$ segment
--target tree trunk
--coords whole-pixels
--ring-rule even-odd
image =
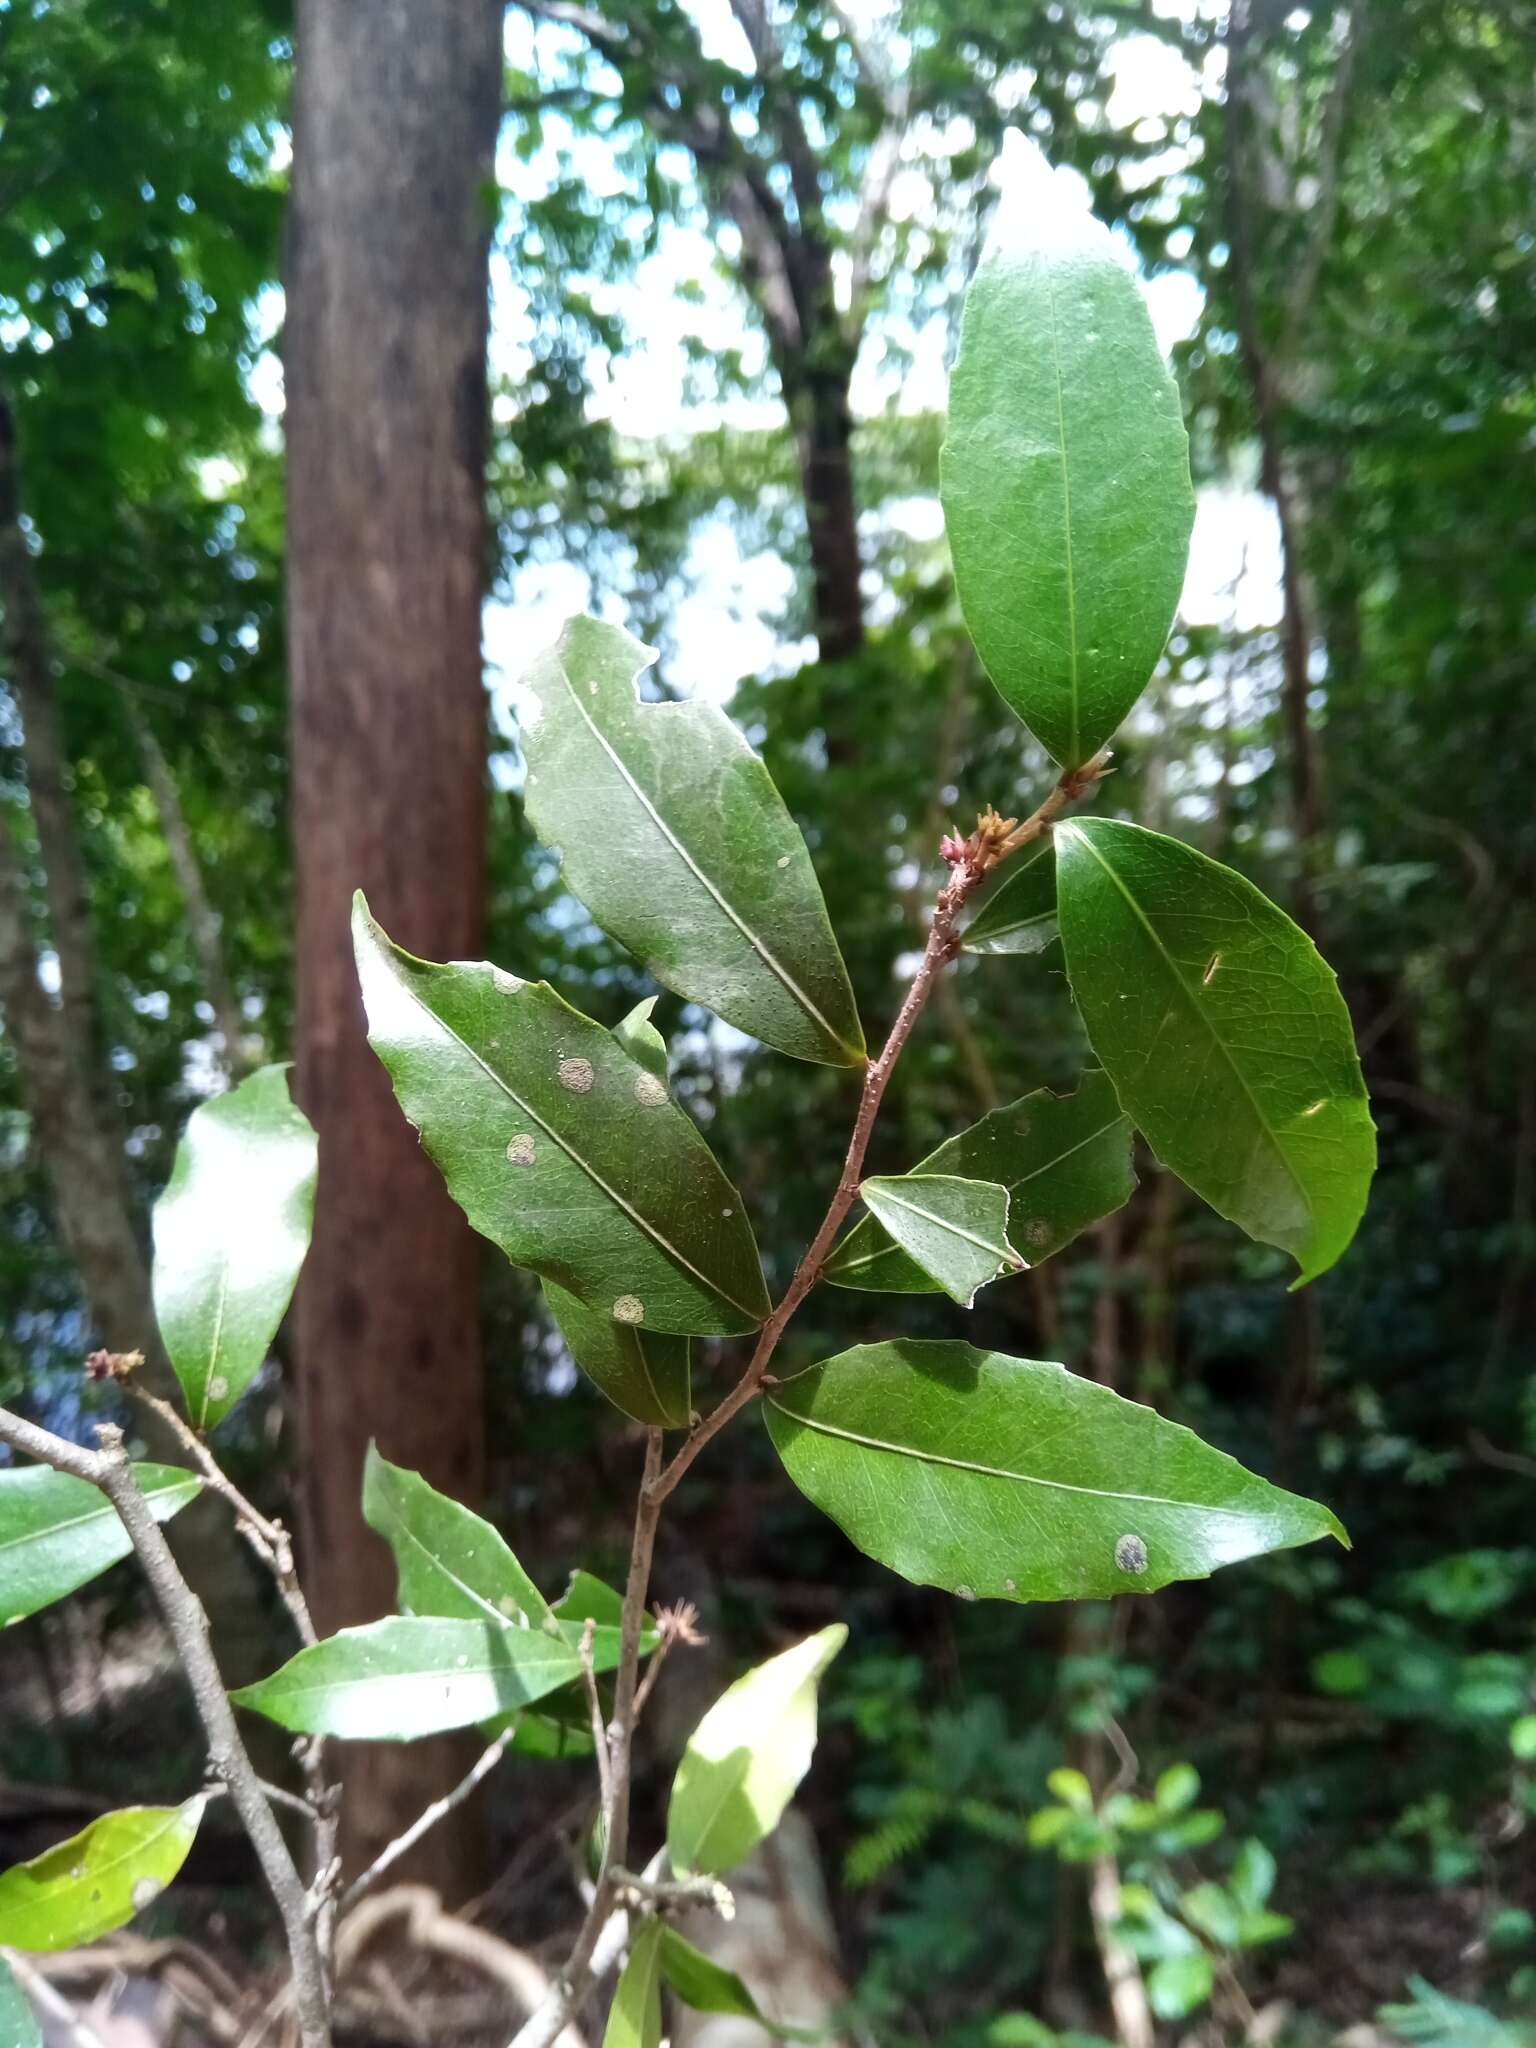
[[[473,956],[481,944],[487,750],[480,636],[486,538],[483,498],[490,190],[500,103],[502,5],[491,0],[422,9],[406,0],[299,0],[286,354],[293,805],[297,891],[298,1095],[319,1130],[321,1160],[314,1243],[298,1298],[297,1337],[304,1569],[318,1625],[326,1632],[379,1615],[395,1602],[390,1559],[360,1520],[359,1482],[368,1439],[454,1496],[474,1498],[484,1478],[476,1243],[407,1125],[366,1042],[349,938],[350,897],[360,886],[391,936],[431,958]],[[349,1764],[345,1852],[356,1865],[450,1782],[456,1745],[358,1748]],[[462,1830],[429,1835],[417,1874],[453,1895],[473,1881]]]
[[[831,357],[825,364],[812,362],[798,391],[787,392],[796,434],[813,577],[813,623],[822,662],[842,661],[857,655],[864,643],[865,631],[852,451],[853,416],[849,397],[853,360],[837,341],[812,339],[810,353]]]

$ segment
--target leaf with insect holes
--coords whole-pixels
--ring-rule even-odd
[[[1041,952],[1057,939],[1055,860],[1052,846],[1045,841],[1028,861],[1006,873],[1000,885],[992,890],[962,935],[965,951],[984,955],[1027,956]]]
[[[1152,1591],[1175,1580],[1204,1577],[1221,1565],[1345,1532],[1328,1509],[1271,1485],[1181,1426],[1055,1364],[1010,1358],[951,1341],[902,1341],[858,1346],[764,1391],[768,1432],[791,1479],[860,1549],[915,1583],[939,1585],[966,1598],[1050,1600]]]
[[[40,2025],[30,2003],[21,1990],[12,1971],[4,1959],[0,1957],[0,2040],[8,2044],[8,2048],[45,2048]]]
[[[744,1674],[707,1712],[688,1743],[674,1779],[668,1811],[667,1845],[673,1868],[678,1873],[724,1874],[742,1860],[777,1824],[810,1764],[817,1733],[817,1689],[821,1677],[847,1640],[847,1627],[836,1623]]]
[[[1010,1237],[1031,1264],[1040,1264],[1090,1225],[1124,1205],[1136,1184],[1130,1160],[1131,1127],[1105,1074],[1091,1070],[1073,1094],[1059,1097],[1044,1088],[994,1111],[940,1146],[914,1169],[915,1176],[952,1175],[1001,1184],[1008,1193]],[[891,1236],[874,1215],[861,1220],[832,1255],[825,1276],[839,1286],[874,1291],[933,1292],[938,1284]]]
[[[81,1479],[37,1465],[0,1471],[0,1627],[21,1619],[66,1596],[129,1554],[133,1545],[113,1505],[98,1488]],[[201,1490],[201,1480],[183,1468],[138,1463],[133,1474],[157,1521],[165,1522],[193,1500]]]
[[[402,1107],[469,1222],[514,1261],[624,1322],[677,1334],[744,1334],[760,1325],[770,1308],[754,1239],[741,1202],[697,1129],[649,1068],[633,1059],[608,1031],[570,1006],[545,984],[525,984],[486,963],[438,965],[418,960],[391,944],[358,896],[353,934],[371,1043],[389,1071]]]
[[[661,1944],[665,1925],[655,1917],[643,1920],[632,1938],[628,1957],[616,1986],[603,2039],[603,2048],[659,2048],[662,2038],[661,1975]]]
[[[1109,739],[1144,688],[1164,647],[1183,583],[1194,504],[1179,392],[1161,355],[1141,289],[1110,232],[1091,215],[1075,178],[1052,170],[1036,147],[1021,140],[1006,166],[1014,171],[966,297],[941,468],[941,494],[962,612],[988,673],[1006,702],[1066,770],[1082,766]]]
[[[520,1623],[538,1628],[553,1618],[551,1608],[496,1529],[466,1507],[437,1491],[416,1473],[391,1464],[370,1443],[365,1462],[362,1502],[364,1519],[390,1546],[397,1564],[399,1605],[405,1615]]]
[[[719,705],[708,701],[642,702],[636,684],[656,654],[622,629],[591,618],[576,618],[522,678],[531,697],[522,714],[522,744],[528,767],[524,803],[536,831],[560,856],[565,880],[600,925],[638,957],[659,981],[782,1052],[837,1067],[862,1065],[865,1045],[850,985],[805,843],[764,766]]]
[[[230,1695],[235,1701],[298,1733],[326,1734],[354,1740],[405,1740],[487,1721],[540,1699],[580,1677],[582,1628],[526,1629],[490,1621],[394,1617],[340,1632],[302,1650],[271,1676]],[[618,1658],[619,1631],[600,1627],[593,1632],[592,1655],[595,1669],[612,1669]]]
[[[157,1322],[195,1429],[209,1430],[227,1414],[263,1364],[291,1296],[311,1238],[317,1157],[316,1132],[290,1098],[286,1067],[269,1065],[192,1112],[181,1140],[169,1184],[154,1210],[153,1296]]]
[[[867,1208],[903,1252],[960,1306],[970,1309],[979,1288],[1004,1274],[1022,1270],[1025,1262],[1007,1241],[1009,1198],[1007,1189],[997,1183],[929,1172],[897,1177],[873,1177],[864,1181],[859,1191]]]
[[[193,1843],[206,1803],[200,1795],[175,1808],[129,1808],[103,1815],[84,1830],[33,1859],[0,1872],[0,1944],[25,1951],[48,1953],[83,1945],[121,1927],[155,1901],[180,1870]]]
[[[1300,1266],[1297,1286],[1329,1268],[1348,1246],[1363,1212],[1375,1164],[1375,1136],[1348,1012],[1333,975],[1309,937],[1247,880],[1192,848],[1134,825],[1097,818],[1070,821],[1056,828],[1059,913],[1069,979],[1092,1044],[1126,1110],[1162,1161],[1218,1212],[1255,1238],[1289,1251]]]
[[[545,1301],[575,1363],[622,1412],[641,1422],[669,1428],[688,1428],[691,1417],[690,1338],[645,1330],[620,1321],[547,1281],[544,1287]]]

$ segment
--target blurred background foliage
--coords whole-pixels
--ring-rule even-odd
[[[889,1018],[950,821],[1032,804],[1047,772],[995,700],[961,629],[934,507],[943,360],[1009,122],[1077,169],[1170,309],[1201,494],[1207,582],[1121,742],[1105,804],[1215,852],[1309,916],[1351,1002],[1382,1140],[1382,1170],[1359,1242],[1308,1296],[1287,1297],[1281,1260],[1203,1213],[1147,1158],[1130,1208],[1050,1266],[983,1297],[977,1341],[1093,1372],[1339,1511],[1354,1551],[1287,1554],[1111,1611],[968,1610],[879,1574],[787,1490],[750,1429],[684,1489],[658,1565],[662,1591],[698,1598],[728,1656],[849,1613],[858,1650],[830,1680],[824,1758],[810,1791],[860,2009],[881,2040],[1005,2047],[1110,2029],[1092,1936],[1091,1875],[1108,1860],[1133,1891],[1125,1926],[1160,2018],[1235,2039],[1278,1997],[1299,2040],[1393,2009],[1399,2039],[1512,2042],[1536,2000],[1536,1398],[1531,1332],[1536,1300],[1536,726],[1528,709],[1536,624],[1535,10],[1515,0],[1220,6],[910,0],[899,8],[626,0],[600,13],[547,1],[510,10],[492,350],[489,953],[611,1022],[648,985],[565,894],[517,805],[515,648],[582,601],[622,614],[662,646],[661,684],[726,697],[803,823],[871,1030]],[[95,956],[96,1046],[140,1202],[157,1190],[185,1112],[219,1078],[219,1004],[239,1008],[248,1053],[287,1053],[292,969],[281,602],[280,261],[290,49],[281,6],[257,0],[0,0],[0,389],[21,453],[20,531],[44,602]],[[624,1423],[571,1373],[518,1274],[486,1266],[494,1512],[543,1579],[620,1550],[631,1459]],[[663,996],[679,1088],[743,1189],[780,1279],[813,1228],[842,1152],[851,1083],[765,1054]],[[1073,1079],[1084,1057],[1056,954],[964,961],[904,1063],[873,1165],[898,1171],[990,1103]],[[88,1322],[7,1034],[0,1047],[0,1392],[67,1419]],[[838,585],[813,456],[841,410],[860,575]],[[889,1327],[888,1304],[823,1289],[788,1339],[799,1360]],[[34,856],[33,777],[15,714],[0,700],[0,795],[23,872]],[[278,1500],[292,1452],[274,1379],[234,1456]],[[111,1774],[78,1738],[7,1742],[8,1779]],[[195,938],[180,845],[217,916],[224,997]],[[8,1645],[7,1675],[61,1651],[37,1622]],[[945,1302],[903,1300],[910,1334],[959,1333]],[[782,278],[813,278],[791,319]]]

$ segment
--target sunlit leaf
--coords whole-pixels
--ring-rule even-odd
[[[1270,1485],[1181,1426],[1055,1364],[1009,1358],[950,1341],[907,1341],[859,1346],[766,1390],[765,1417],[776,1448],[795,1484],[867,1553],[915,1583],[940,1585],[966,1598],[1029,1600],[1100,1598],[1205,1576],[1221,1565],[1344,1531],[1328,1509]]]
[[[182,1867],[196,1834],[206,1801],[198,1796],[177,1807],[130,1808],[104,1815],[78,1834],[40,1856],[0,1873],[0,1944],[26,1951],[54,1952],[89,1942],[122,1926],[154,1902]]]
[[[745,1674],[709,1710],[689,1741],[674,1780],[668,1812],[667,1844],[674,1871],[724,1874],[745,1857],[775,1826],[810,1764],[816,1738],[818,1682],[847,1639],[846,1626],[834,1624]]]
[[[965,950],[985,955],[1022,956],[1041,952],[1057,938],[1055,862],[1052,845],[1045,840],[1030,860],[1006,872],[1000,885],[992,890],[962,936]]]
[[[45,2048],[40,2025],[30,2003],[21,1990],[13,1973],[4,1960],[0,1957],[0,2040],[17,2048]]]
[[[684,1429],[691,1419],[690,1339],[621,1322],[547,1281],[544,1290],[547,1304],[574,1361],[617,1407],[639,1422]]]
[[[900,1177],[871,1177],[859,1189],[867,1208],[904,1253],[958,1304],[969,1309],[979,1288],[1004,1274],[1022,1270],[1025,1262],[1007,1241],[1009,1198],[1006,1188],[993,1182],[922,1172]]]
[[[468,1508],[437,1492],[421,1476],[387,1462],[371,1444],[365,1464],[362,1502],[365,1521],[388,1542],[397,1562],[400,1608],[409,1615],[506,1622],[523,1620],[536,1628],[551,1619],[552,1610],[497,1530]]]
[[[115,1508],[99,1489],[83,1480],[38,1465],[0,1470],[0,1626],[33,1613],[70,1593],[131,1552],[132,1544]],[[143,1464],[134,1467],[137,1482],[158,1521],[165,1522],[197,1496],[201,1481],[183,1468]]]
[[[310,1240],[318,1146],[313,1128],[291,1100],[286,1067],[269,1066],[194,1110],[183,1133],[169,1184],[155,1208],[153,1290],[157,1322],[195,1428],[210,1429],[229,1411],[261,1367],[291,1297]]]
[[[649,704],[638,697],[636,681],[656,656],[622,628],[577,617],[523,678],[532,696],[522,716],[522,745],[529,767],[524,802],[535,829],[560,856],[565,879],[603,927],[633,952],[659,981],[776,1048],[800,1058],[840,1066],[862,1064],[865,1047],[852,993],[805,843],[764,767],[718,704],[704,700]]]
[[[579,1628],[552,1633],[497,1623],[433,1618],[391,1618],[341,1632],[301,1651],[271,1676],[232,1694],[233,1699],[294,1731],[358,1739],[407,1739],[491,1720],[542,1698],[580,1677]],[[595,1669],[611,1669],[618,1659],[618,1630],[597,1628],[592,1646]]]
[[[1201,1949],[1187,1954],[1165,1957],[1154,1964],[1147,1979],[1149,2001],[1157,2017],[1166,2020],[1181,2020],[1200,2007],[1210,1996],[1214,1981],[1214,1967],[1211,1957]]]
[[[940,1146],[913,1170],[916,1175],[955,1175],[1002,1184],[1009,1195],[1009,1237],[1031,1264],[1039,1264],[1073,1239],[1080,1231],[1122,1206],[1136,1184],[1130,1161],[1131,1127],[1105,1074],[1095,1071],[1085,1074],[1076,1092],[1061,1098],[1043,1089],[1002,1107]],[[826,1270],[827,1278],[844,1287],[890,1292],[933,1292],[937,1283],[895,1243],[876,1217],[863,1218],[837,1249]]]
[[[518,1264],[625,1321],[679,1334],[743,1334],[763,1321],[769,1306],[753,1234],[740,1200],[689,1117],[674,1104],[652,1070],[632,1059],[609,1032],[572,1008],[545,984],[526,984],[486,964],[430,965],[394,947],[357,898],[353,935],[371,1042],[389,1070],[402,1107],[470,1222]]]
[[[536,1707],[500,1717],[482,1725],[487,1738],[500,1734],[508,1725],[517,1725],[512,1747],[519,1754],[549,1759],[591,1755],[594,1746],[588,1695],[584,1681],[571,1684],[541,1701]],[[567,1640],[579,1646],[587,1619],[602,1633],[593,1640],[606,1645],[616,1640],[622,1620],[623,1598],[617,1590],[579,1567],[552,1611]],[[641,1656],[650,1655],[660,1639],[653,1617],[647,1612],[643,1617],[639,1641]],[[606,1699],[611,1688],[600,1681],[599,1692]]]
[[[603,2048],[658,2048],[662,2038],[661,1981],[661,1943],[664,1924],[657,1918],[642,1919],[631,1941],[629,1954],[616,1987],[603,2039]]]
[[[1110,737],[1144,688],[1163,649],[1181,591],[1194,506],[1180,397],[1159,350],[1141,290],[1109,232],[1088,211],[1075,180],[1052,172],[1031,144],[1009,159],[1013,172],[965,303],[959,354],[951,381],[941,490],[962,613],[1000,695],[1065,768],[1080,766]]]
[[[1307,935],[1244,878],[1182,843],[1123,822],[1083,818],[1056,828],[1059,914],[1070,981],[1092,1043],[1124,1106],[1161,1160],[1210,1205],[1254,1237],[1288,1250],[1301,1266],[1298,1285],[1330,1267],[1347,1247],[1363,1212],[1375,1163],[1375,1138],[1349,1017],[1334,976]]]

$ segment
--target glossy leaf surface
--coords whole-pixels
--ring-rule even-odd
[[[156,1318],[195,1429],[210,1429],[229,1411],[261,1367],[288,1305],[310,1240],[318,1147],[313,1128],[291,1100],[286,1067],[269,1066],[193,1111],[178,1147],[171,1178],[154,1212],[153,1292]]]
[[[661,1944],[664,1924],[654,1917],[641,1920],[631,1942],[630,1951],[615,1990],[603,2039],[603,2048],[659,2048],[662,2036],[661,1981]]]
[[[0,1873],[0,1944],[31,1952],[55,1952],[89,1942],[124,1925],[156,1900],[182,1867],[197,1832],[206,1801],[197,1796],[178,1807],[133,1807],[104,1815],[81,1832],[39,1856]]]
[[[1095,1070],[1084,1075],[1075,1093],[1061,1098],[1043,1089],[1000,1108],[937,1148],[913,1171],[919,1175],[954,1175],[999,1183],[1008,1191],[1010,1238],[1030,1264],[1038,1264],[1061,1249],[1083,1229],[1124,1205],[1136,1183],[1130,1161],[1131,1127],[1105,1074]],[[844,1239],[827,1268],[827,1278],[842,1286],[875,1291],[932,1292],[937,1283],[898,1245],[875,1217],[866,1217]]]
[[[684,1334],[744,1334],[763,1320],[769,1305],[755,1243],[740,1200],[689,1117],[673,1103],[650,1069],[633,1060],[610,1032],[572,1008],[545,984],[526,984],[484,963],[424,963],[394,947],[357,899],[353,936],[371,1041],[390,1073],[401,1105],[469,1221],[512,1259],[581,1298],[646,1327]]]
[[[543,1625],[553,1617],[551,1608],[496,1529],[466,1507],[435,1490],[417,1474],[391,1464],[371,1445],[365,1463],[362,1504],[365,1521],[389,1543],[397,1564],[399,1605],[407,1615]]]
[[[619,627],[578,617],[522,679],[533,696],[522,717],[522,745],[528,762],[525,809],[542,839],[561,856],[565,878],[601,926],[633,952],[660,981],[782,1052],[838,1067],[862,1063],[865,1046],[853,996],[805,842],[763,766],[721,707],[709,701],[643,703],[635,686],[655,653]]]
[[[817,1734],[817,1684],[847,1638],[847,1627],[837,1623],[744,1674],[709,1710],[689,1741],[674,1780],[668,1812],[667,1845],[674,1871],[720,1875],[735,1866],[774,1828],[810,1764]]]
[[[998,1183],[933,1173],[916,1173],[899,1177],[872,1177],[861,1184],[860,1195],[876,1221],[922,1272],[961,1306],[969,1309],[979,1288],[1004,1274],[1022,1270],[1025,1262],[1007,1241],[1009,1195]]]
[[[1003,698],[1065,768],[1080,766],[1110,737],[1146,685],[1166,640],[1181,590],[1194,505],[1179,394],[1159,350],[1142,293],[1108,230],[1091,216],[1072,181],[1053,173],[1031,144],[1014,159],[1015,182],[1002,201],[965,304],[959,352],[951,382],[941,492],[962,611],[986,668]]]
[[[1152,1591],[1175,1580],[1204,1577],[1220,1566],[1344,1531],[1328,1509],[1274,1487],[1183,1428],[1055,1364],[1015,1359],[946,1340],[861,1345],[766,1391],[763,1402],[770,1434],[791,1478],[862,1550],[915,1583],[938,1585],[965,1597],[1048,1600]]]
[[[0,1471],[0,1626],[40,1610],[82,1586],[131,1552],[132,1544],[115,1508],[99,1489],[83,1480],[36,1465]],[[183,1468],[143,1464],[135,1466],[135,1476],[158,1521],[165,1522],[197,1496],[202,1482]]]
[[[16,2048],[44,2048],[42,2033],[36,2014],[4,1959],[0,1956],[0,2039]]]
[[[270,1677],[232,1694],[233,1699],[296,1732],[327,1734],[349,1739],[406,1739],[487,1721],[542,1698],[579,1677],[578,1631],[551,1633],[486,1622],[430,1618],[391,1618],[341,1632],[301,1651]],[[598,1628],[593,1645],[594,1665],[610,1669],[618,1658],[618,1631]]]
[[[1087,818],[1057,827],[1059,913],[1069,976],[1090,1039],[1124,1106],[1161,1160],[1217,1211],[1253,1236],[1293,1254],[1306,1281],[1330,1267],[1347,1247],[1363,1212],[1375,1163],[1375,1138],[1349,1017],[1334,975],[1305,933],[1243,877],[1179,842],[1123,822]]]
[[[1026,956],[1041,952],[1058,937],[1054,849],[1046,842],[1032,859],[1005,873],[1000,885],[992,890],[962,935],[965,950],[985,955]]]
[[[645,1329],[621,1322],[547,1281],[544,1288],[546,1302],[575,1363],[620,1410],[640,1422],[675,1428],[688,1427],[691,1411],[690,1339]]]

